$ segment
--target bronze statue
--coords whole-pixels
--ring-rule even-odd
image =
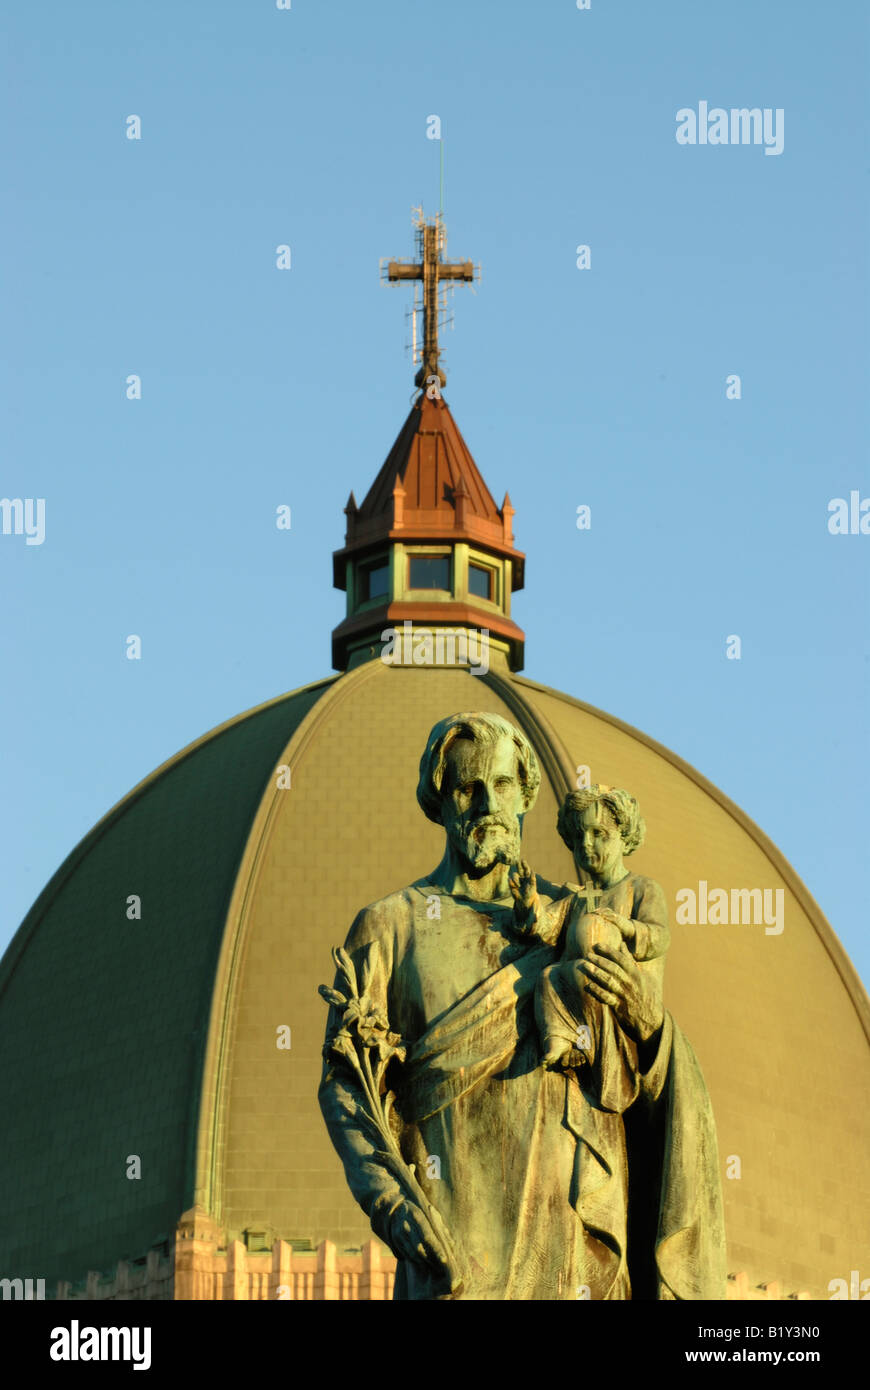
[[[559,819],[580,844],[577,861],[592,885],[555,885],[533,874],[521,858],[522,817],[533,807],[541,777],[534,751],[522,733],[497,714],[457,714],[434,726],[422,758],[417,796],[424,813],[446,829],[445,855],[433,873],[360,911],[342,949],[333,953],[338,967],[334,988],[320,990],[330,1003],[319,1102],[352,1191],[379,1237],[397,1255],[396,1299],[724,1299],[724,1241],[715,1129],[707,1092],[694,1052],[662,1005],[662,970],[667,928],[651,879],[633,883],[598,908],[588,895],[617,888],[622,855],[640,826],[614,814],[605,789],[596,789],[584,808],[567,804]],[[605,833],[605,855],[583,848],[588,808]],[[565,1026],[578,1046],[562,1047],[557,1036]]]
[[[599,981],[573,966],[573,962],[594,962],[593,948],[599,943],[618,950],[623,939],[636,962],[655,976],[656,995],[663,985],[664,956],[670,939],[666,901],[661,887],[651,879],[628,872],[623,859],[642,845],[646,827],[635,799],[623,790],[595,785],[570,793],[559,810],[558,828],[586,885],[574,894],[576,902],[566,925],[564,959],[542,971],[536,990],[536,1020],[542,1043],[543,1066],[589,1064],[598,1080],[599,1097],[607,1086],[605,1054],[621,1056],[631,1074],[633,1062],[621,1045],[623,1038],[611,1012],[616,1000]],[[554,944],[557,939],[540,905],[534,873],[522,862],[518,875],[518,927]],[[585,991],[580,1019],[576,1001],[578,991]]]

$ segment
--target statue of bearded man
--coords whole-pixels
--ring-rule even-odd
[[[715,1129],[704,1081],[691,1047],[662,1005],[660,978],[641,969],[625,946],[595,948],[595,958],[580,961],[561,1003],[581,1021],[593,1007],[606,1012],[615,1044],[593,1076],[579,1052],[576,1066],[545,1068],[535,1021],[534,994],[541,973],[560,957],[577,886],[538,879],[537,931],[523,930],[519,885],[529,878],[521,859],[522,819],[535,803],[541,777],[534,751],[522,733],[497,714],[457,714],[435,725],[422,758],[417,796],[422,810],[447,833],[443,858],[430,874],[361,910],[350,928],[333,990],[322,990],[331,1002],[319,1103],[354,1196],[369,1216],[374,1232],[398,1257],[395,1299],[724,1299],[724,1239]]]

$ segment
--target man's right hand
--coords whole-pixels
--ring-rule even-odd
[[[389,1223],[389,1244],[397,1256],[428,1266],[436,1273],[443,1273],[447,1271],[449,1263],[446,1251],[425,1214],[416,1206],[408,1202],[402,1202],[391,1215]]]
[[[430,1269],[435,1276],[444,1280],[448,1289],[459,1287],[458,1273],[448,1255],[445,1242],[434,1226],[442,1226],[439,1214],[433,1210],[434,1225],[419,1207],[407,1200],[399,1200],[390,1212],[380,1215],[375,1208],[370,1214],[373,1228],[398,1258],[402,1258]]]

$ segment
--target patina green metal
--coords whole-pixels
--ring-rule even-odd
[[[424,813],[446,829],[445,855],[430,874],[360,911],[350,928],[333,989],[321,988],[330,1005],[319,1102],[352,1192],[398,1260],[396,1299],[724,1299],[724,1234],[715,1127],[704,1080],[691,1047],[661,1003],[667,925],[654,883],[625,874],[622,859],[639,827],[626,829],[598,787],[582,808],[568,801],[559,819],[574,836],[575,861],[587,885],[550,883],[520,859],[523,818],[533,807],[540,780],[537,759],[524,735],[497,714],[458,714],[435,724],[422,757],[417,797]],[[556,971],[559,1017],[587,1044],[548,1058],[540,994]],[[603,849],[587,831],[603,830]]]

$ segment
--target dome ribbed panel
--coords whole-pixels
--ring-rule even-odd
[[[0,1105],[5,1135],[0,1151],[0,1273],[47,1279],[74,1278],[143,1253],[162,1234],[169,1235],[190,1197],[202,1058],[216,960],[235,874],[265,784],[288,737],[323,691],[323,685],[271,703],[194,745],[116,807],[71,855],[23,922],[0,967]],[[129,894],[141,897],[141,921],[127,920],[126,905]],[[126,1160],[133,1153],[141,1158],[142,1178],[127,1179]]]

